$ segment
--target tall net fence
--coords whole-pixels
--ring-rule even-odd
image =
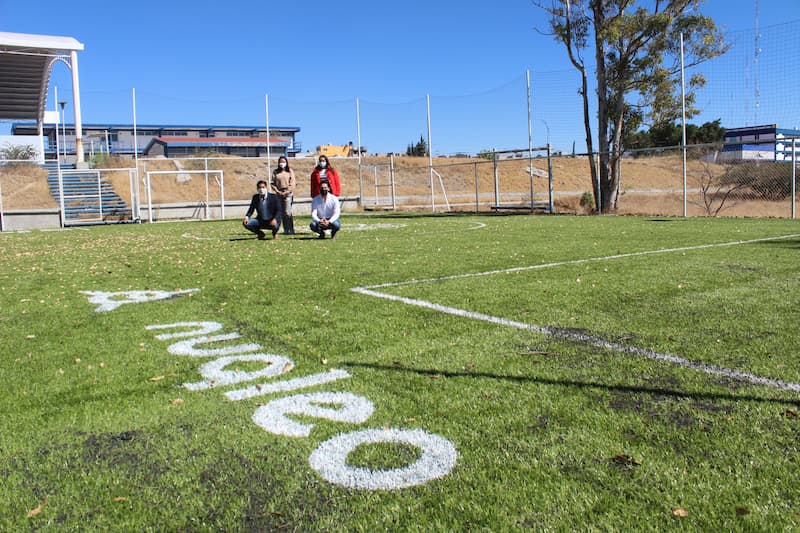
[[[595,211],[590,167],[597,160],[584,155],[552,154],[549,158],[545,149],[530,152],[491,153],[483,157],[419,157],[370,156],[330,159],[341,176],[342,197],[349,209],[384,210],[410,210],[434,212],[548,212],[566,214],[587,214]],[[138,163],[138,177],[131,160],[115,160],[120,166],[83,172],[67,171],[63,173],[67,222],[197,219],[241,218],[258,180],[269,180],[269,169],[276,167],[273,159],[269,167],[264,158],[218,157],[181,159],[141,159]],[[617,213],[666,216],[795,217],[797,198],[797,166],[790,161],[730,160],[722,157],[721,145],[690,146],[686,151],[685,174],[683,152],[679,147],[641,150],[627,154],[620,164],[620,185],[615,199]],[[58,220],[60,205],[56,186],[46,170],[32,163],[0,163],[0,210],[4,216],[29,217],[51,216]],[[295,214],[308,214],[310,199],[310,175],[315,163],[314,157],[289,160],[298,180],[295,192]],[[17,229],[4,219],[5,229]]]
[[[308,200],[308,178],[315,161],[313,154],[317,145],[359,143],[368,150],[359,167],[356,158],[334,158],[332,162],[342,173],[343,196],[357,199],[359,207],[371,209],[476,210],[532,207],[554,212],[593,212],[591,169],[594,159],[582,154],[586,145],[578,76],[565,59],[563,69],[545,72],[535,70],[499,82],[482,93],[466,95],[433,93],[402,102],[378,102],[356,96],[347,100],[312,102],[265,94],[229,100],[206,101],[142,90],[135,93],[136,111],[134,115],[130,90],[84,90],[84,110],[103,109],[103,123],[183,124],[201,108],[204,124],[299,126],[297,158],[291,160],[298,177],[297,201]],[[617,212],[655,215],[793,217],[796,200],[796,169],[787,153],[790,138],[784,142],[784,161],[777,161],[777,142],[754,159],[723,160],[719,146],[688,146],[685,178],[680,146],[628,152],[622,160],[619,188],[615,196]],[[701,112],[688,120],[695,125],[717,120],[727,129],[770,124],[787,130],[800,128],[800,102],[794,89],[800,77],[800,20],[764,28],[723,34],[731,49],[723,56],[688,69],[687,77],[702,72],[707,84],[697,92],[696,106]],[[210,177],[185,171],[221,170],[224,174],[224,202],[232,204],[225,216],[238,216],[237,209],[254,192],[256,179],[266,179],[277,161],[252,158],[197,157],[185,160],[140,158],[133,186],[128,169],[135,166],[132,159],[98,158],[92,153],[86,155],[102,182],[108,182],[128,205],[130,214],[117,217],[133,219],[148,201],[144,189],[147,171],[166,171],[150,184],[151,204],[190,204],[189,218],[208,216],[210,204],[223,201],[217,173]],[[16,213],[35,217],[61,208],[52,188],[52,170],[6,158],[0,153],[0,221]],[[421,139],[430,147],[434,159],[402,156]],[[84,144],[88,151],[100,150],[101,141]],[[551,145],[552,157],[539,148]]]

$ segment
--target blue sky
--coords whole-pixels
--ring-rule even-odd
[[[265,125],[265,95],[269,95],[269,124],[301,127],[298,137],[306,150],[325,143],[341,144],[357,140],[356,97],[359,101],[362,144],[372,152],[401,151],[427,133],[426,95],[430,95],[432,142],[435,154],[527,147],[526,68],[533,78],[533,145],[542,145],[551,133],[553,145],[566,151],[577,138],[579,151],[583,149],[577,83],[563,49],[536,29],[547,30],[547,17],[528,0],[508,0],[494,3],[464,0],[386,2],[353,0],[339,4],[314,0],[283,2],[233,0],[214,2],[175,0],[156,3],[116,2],[88,0],[81,2],[0,0],[0,31],[71,36],[86,45],[78,57],[84,123],[132,123],[132,91],[135,87],[138,124],[233,125]],[[754,28],[755,0],[708,0],[701,9],[729,32]],[[800,3],[796,0],[760,0],[760,28],[800,19]],[[55,66],[50,91],[58,85],[60,99],[72,100],[67,67]],[[67,123],[72,121],[68,102]]]

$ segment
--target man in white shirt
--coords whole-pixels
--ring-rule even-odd
[[[320,239],[325,239],[325,230],[330,230],[332,240],[340,228],[340,206],[338,198],[330,192],[330,185],[328,181],[322,181],[320,184],[320,194],[316,196],[312,199],[312,221],[309,228],[314,232],[318,234]]]

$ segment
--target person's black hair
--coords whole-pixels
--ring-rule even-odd
[[[283,159],[286,161],[286,167],[282,170],[288,171],[290,170],[290,167],[287,156],[280,156],[278,159],[278,165],[273,171],[274,175],[281,171],[280,164],[280,160]]]
[[[260,188],[260,185],[263,184],[266,186],[264,187],[268,186],[267,182],[264,180],[259,180],[257,183],[257,188]]]
[[[324,157],[327,164],[326,167],[328,169],[332,169],[333,167],[328,156],[324,155],[319,156],[322,157]],[[316,167],[319,168],[319,157]]]

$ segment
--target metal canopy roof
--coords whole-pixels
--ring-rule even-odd
[[[0,32],[0,119],[35,119],[38,123],[42,122],[44,113],[51,70],[55,61],[61,60],[70,66],[70,52],[83,51],[84,45],[73,38],[67,37]]]

